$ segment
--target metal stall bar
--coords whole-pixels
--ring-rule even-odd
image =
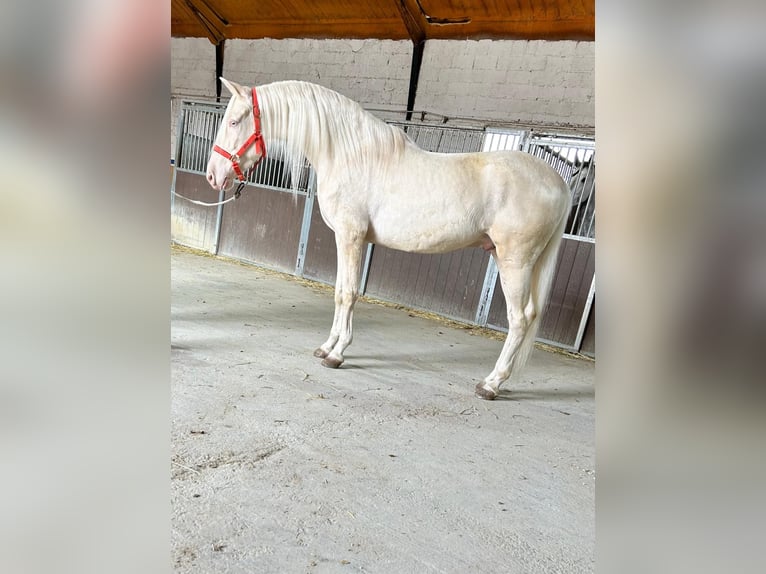
[[[594,273],[591,283],[584,311],[583,312],[578,329],[574,345],[574,348],[579,352],[582,346],[582,342],[587,324],[590,314],[595,296],[595,275]]]
[[[297,257],[295,271],[295,275],[299,276],[303,276],[303,270],[305,262],[306,253],[314,204],[316,195],[316,175],[312,168],[309,173],[309,177],[305,202]]]
[[[369,276],[369,271],[372,257],[374,250],[374,244],[370,243],[367,243],[363,265],[359,291],[360,295],[365,295]]]
[[[171,191],[170,195],[171,203],[171,214],[173,212],[175,197],[177,172],[181,163],[183,143],[183,130],[185,119],[186,108],[182,105],[180,105],[176,128],[176,147],[174,159],[174,166],[171,184]]]

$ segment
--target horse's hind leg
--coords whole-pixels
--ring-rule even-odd
[[[315,356],[323,358],[322,365],[331,368],[338,368],[344,362],[343,353],[353,339],[353,308],[359,294],[359,272],[364,242],[364,233],[354,234],[349,238],[336,232],[336,242],[338,254],[338,266],[335,293],[335,311],[333,324],[330,335],[326,342],[314,352]]]
[[[508,334],[499,357],[493,370],[484,380],[476,385],[475,394],[481,398],[491,400],[496,397],[501,384],[509,378],[514,367],[521,365],[526,357],[520,356],[529,351],[525,347],[528,330],[533,323],[537,312],[531,294],[532,265],[527,262],[518,264],[496,257],[502,288],[506,302],[508,318]]]

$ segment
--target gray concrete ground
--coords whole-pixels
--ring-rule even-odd
[[[492,403],[474,398],[474,385],[490,372],[502,343],[477,331],[417,316],[405,310],[359,301],[355,313],[355,339],[340,370],[325,369],[311,353],[327,336],[333,313],[332,291],[250,266],[172,249],[172,557],[176,571],[207,573],[517,573],[592,572],[594,567],[595,419],[593,362],[536,349],[524,371]]]

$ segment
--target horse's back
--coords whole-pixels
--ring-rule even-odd
[[[447,178],[451,172],[459,174],[450,176],[457,186],[452,191],[471,198],[467,205],[473,209],[477,208],[474,202],[481,202],[489,212],[510,208],[516,211],[520,209],[552,210],[558,213],[567,210],[571,201],[569,187],[552,166],[540,158],[526,152],[514,150],[495,151],[449,154],[423,152],[437,165],[435,170]]]

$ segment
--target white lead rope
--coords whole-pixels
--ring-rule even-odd
[[[229,202],[237,199],[240,195],[240,193],[237,193],[228,199],[222,201],[211,203],[194,200],[186,197],[174,191],[172,193],[178,197],[197,205],[206,206],[217,206],[222,205]]]
[[[226,200],[212,203],[204,202],[188,198],[172,190],[173,194],[185,200],[197,205],[206,206],[219,206],[240,198],[241,192],[245,185],[243,180],[238,186],[233,196]]]

